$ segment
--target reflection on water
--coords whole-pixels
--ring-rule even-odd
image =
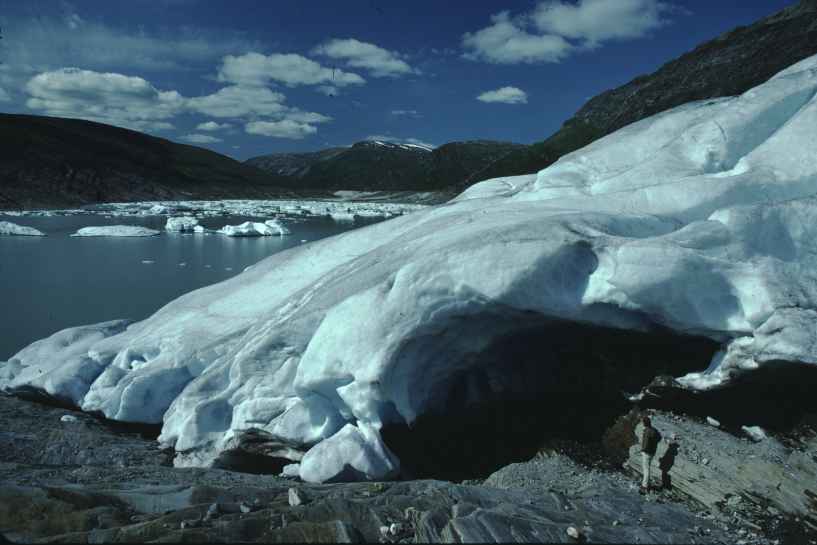
[[[119,318],[143,319],[184,293],[234,276],[265,257],[288,248],[355,228],[362,224],[337,223],[324,217],[282,219],[293,234],[284,236],[242,238],[219,235],[164,233],[165,217],[127,217],[107,218],[100,216],[6,217],[0,215],[0,219],[36,228],[48,234],[44,237],[0,236],[0,360],[5,360],[30,343],[64,328]],[[120,225],[143,225],[163,232],[160,236],[127,238],[111,237],[69,237],[80,228],[93,225]],[[211,229],[247,221],[262,221],[269,218],[221,217],[200,220],[201,224]]]

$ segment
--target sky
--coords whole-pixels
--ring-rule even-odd
[[[527,0],[486,1],[280,0],[269,1],[219,0],[73,0],[0,0],[0,112],[80,118],[126,127],[179,142],[202,146],[241,160],[269,153],[310,151],[373,139],[438,146],[451,141],[482,139],[532,143],[550,136],[591,97],[656,69],[708,39],[790,6],[795,0]]]

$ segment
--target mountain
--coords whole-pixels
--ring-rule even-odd
[[[378,191],[401,190],[435,191],[443,189],[478,173],[499,159],[514,151],[527,148],[521,144],[481,140],[450,143],[435,149],[426,146],[375,141],[360,142],[346,148],[331,148],[316,152],[302,153],[273,154],[248,159],[247,164],[287,178],[283,183],[287,187],[303,191],[350,190]]]
[[[180,144],[134,131],[89,121],[27,115],[0,114],[0,204],[0,208],[63,207],[93,203],[144,200],[219,198],[258,198],[291,195],[291,191],[278,187],[279,177],[206,149]]]
[[[560,157],[624,126],[652,115],[692,101],[740,94],[765,81],[779,71],[817,52],[817,0],[803,0],[797,4],[748,26],[736,28],[665,64],[654,73],[637,77],[623,86],[604,92],[590,100],[551,137],[496,161],[492,166],[456,186],[457,192],[476,182],[496,177],[532,173],[547,167]]]

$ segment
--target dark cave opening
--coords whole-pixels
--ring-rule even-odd
[[[644,408],[661,409],[703,418],[710,416],[719,421],[724,429],[739,435],[741,426],[759,426],[769,431],[776,432],[783,438],[817,430],[817,366],[782,361],[768,363],[736,379],[725,387],[699,393],[672,387],[657,387],[651,386],[649,390],[655,394],[646,396],[639,405]]]
[[[632,407],[625,394],[637,393],[658,374],[677,376],[705,368],[719,347],[716,342],[705,338],[681,335],[659,327],[647,333],[559,321],[550,321],[513,332],[495,341],[465,370],[451,377],[441,388],[439,398],[446,400],[436,408],[418,417],[411,425],[393,424],[383,427],[382,437],[390,449],[400,458],[404,478],[434,478],[456,481],[485,477],[504,465],[529,459],[546,444],[555,440],[600,444],[604,431]]]

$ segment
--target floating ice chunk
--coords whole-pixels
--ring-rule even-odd
[[[144,212],[146,216],[147,215],[162,215],[167,214],[172,212],[167,206],[159,204],[154,204],[156,205],[151,206],[148,210]]]
[[[284,226],[278,219],[272,219],[264,222],[266,225],[274,230],[276,230],[278,235],[282,236],[291,234],[289,229]]]
[[[718,427],[718,429],[721,425],[719,421],[714,418],[707,416],[706,418],[706,422],[710,425],[714,427]]]
[[[169,217],[166,224],[165,229],[171,232],[203,232],[195,229],[199,226],[199,221],[195,217],[185,216],[180,217]]]
[[[63,415],[60,419],[60,421],[66,423],[70,423],[77,422],[79,418],[75,417],[77,416],[65,414],[67,415]]]
[[[355,222],[355,214],[348,212],[336,211],[338,212],[331,212],[330,215],[333,220],[337,222]]]
[[[32,236],[45,236],[45,233],[31,227],[18,225],[14,223],[6,221],[0,221],[0,235],[9,235]]]
[[[154,264],[155,262],[155,260],[151,260],[147,259],[140,262],[143,264]]]
[[[200,225],[195,225],[193,228],[193,232],[196,233],[204,233],[207,231],[205,227]]]
[[[119,237],[143,237],[160,235],[160,231],[140,226],[124,225],[117,225],[113,226],[94,226],[81,228],[75,233],[70,236],[75,237],[92,237],[96,236]]]
[[[282,232],[282,226],[275,224],[272,226],[267,223],[253,222],[248,221],[236,226],[228,225],[224,227],[217,232],[225,235],[235,237],[271,236],[272,235],[282,235],[287,233]]]

